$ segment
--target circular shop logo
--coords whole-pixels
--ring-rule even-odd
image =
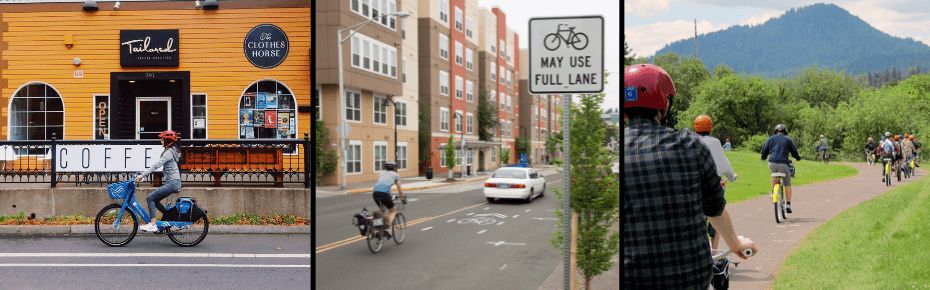
[[[246,58],[255,66],[260,68],[267,69],[274,68],[283,62],[287,55],[289,50],[289,42],[287,36],[282,29],[275,25],[271,24],[262,24],[252,28],[245,38],[243,47]]]

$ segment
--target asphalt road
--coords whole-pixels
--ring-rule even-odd
[[[310,234],[234,235],[208,235],[202,243],[194,247],[184,248],[176,246],[166,236],[144,233],[135,237],[130,244],[123,247],[109,247],[100,242],[95,235],[2,235],[0,243],[0,289],[97,289],[101,288],[128,289],[143,287],[207,289],[311,289],[311,252]]]
[[[481,189],[482,183],[473,183],[408,193],[408,203],[404,212],[408,227],[405,241],[400,245],[387,241],[379,253],[371,253],[364,239],[351,224],[351,217],[365,207],[370,210],[375,207],[370,194],[355,194],[317,199],[317,216],[318,224],[316,258],[317,266],[317,289],[538,289],[561,260],[561,254],[548,241],[556,229],[554,208],[560,205],[552,189],[561,183],[554,182],[561,174],[547,176],[547,189],[543,197],[537,197],[530,205],[520,201],[499,201],[488,205]],[[470,217],[492,218],[495,222],[484,225],[459,222]]]

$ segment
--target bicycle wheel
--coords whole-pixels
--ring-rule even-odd
[[[126,209],[119,221],[119,226],[114,228],[119,214],[121,209],[121,205],[114,203],[103,208],[98,214],[95,219],[95,232],[98,238],[106,245],[116,247],[128,244],[134,237],[138,231],[139,225],[136,215],[130,207]]]
[[[552,33],[547,35],[544,39],[544,45],[548,50],[553,51],[557,49],[558,49],[561,44],[561,38],[556,33]]]
[[[186,247],[195,246],[204,240],[208,232],[209,226],[208,218],[204,217],[192,224],[181,229],[173,231],[169,228],[167,231],[170,240],[179,246]]]
[[[780,186],[781,190],[780,191],[781,214],[782,220],[787,220],[787,207],[786,205],[787,201],[785,197],[786,193],[784,186]]]
[[[397,213],[392,223],[392,232],[393,238],[396,244],[401,244],[404,240],[405,236],[406,224],[405,216],[401,213]]]
[[[367,237],[366,237],[369,249],[373,253],[378,253],[383,245],[383,240],[381,232],[386,229],[376,229],[371,231]]]
[[[773,201],[775,213],[776,223],[781,223],[781,218],[780,214],[782,205],[780,200],[779,199],[780,196],[779,191],[779,186],[780,185],[776,184],[773,190]]]
[[[897,181],[900,182],[901,180],[901,168],[900,166],[896,166],[896,171]]]
[[[891,182],[890,168],[890,164],[886,162],[885,167],[885,171],[884,169],[885,176],[886,186],[890,186]]]
[[[572,40],[571,45],[577,50],[581,50],[585,49],[588,44],[588,37],[583,33],[577,33],[572,37],[571,42]]]

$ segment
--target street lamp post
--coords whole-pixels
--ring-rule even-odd
[[[462,122],[461,139],[461,154],[464,156],[459,156],[460,160],[463,160],[461,166],[460,170],[462,179],[465,179],[465,173],[464,169],[467,162],[467,160],[464,155],[466,155],[466,150],[465,148],[466,142],[464,138],[464,133],[465,129],[464,118],[460,113],[456,112],[454,115],[454,118],[459,120],[456,122]]]
[[[337,38],[338,68],[339,88],[340,110],[339,117],[340,115],[339,133],[340,137],[339,144],[339,149],[342,155],[343,165],[341,175],[341,189],[346,189],[346,176],[347,172],[346,155],[346,142],[347,138],[346,127],[346,98],[344,88],[342,44],[353,36],[358,30],[352,32],[344,38],[340,38],[343,32],[348,31],[356,27],[360,29],[371,22],[382,17],[396,16],[402,19],[407,17],[411,14],[407,12],[397,12],[384,14],[377,18],[372,18],[366,21],[344,29],[337,30]]]
[[[389,102],[395,109],[394,122],[394,146],[395,156],[394,160],[396,164],[397,161],[398,152],[397,149],[397,110],[396,103],[392,100],[394,99],[387,99],[387,97],[383,103],[383,107],[387,107]]]

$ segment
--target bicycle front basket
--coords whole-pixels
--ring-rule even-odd
[[[107,190],[111,199],[124,199],[128,195],[130,191],[130,187],[134,181],[131,180],[116,183],[108,185]]]

